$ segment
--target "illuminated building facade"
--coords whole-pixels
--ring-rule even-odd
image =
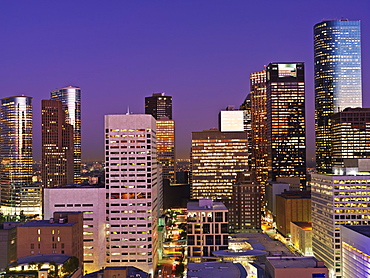
[[[370,108],[347,108],[341,112],[333,114],[331,118],[332,121],[331,126],[331,141],[332,147],[331,151],[332,165],[334,174],[344,174],[340,171],[344,168],[345,160],[352,159],[359,159],[370,158]]]
[[[201,259],[205,257],[213,257],[212,252],[219,250],[228,250],[228,210],[222,202],[214,202],[210,199],[201,199],[197,202],[189,202],[187,205],[187,236],[188,256],[189,262],[201,262]]]
[[[316,169],[318,173],[332,173],[331,152],[331,139],[330,134],[331,118],[331,114],[343,111],[346,107],[362,107],[361,60],[361,52],[360,21],[337,20],[320,22],[314,26],[314,56],[315,78],[315,99],[316,121]]]
[[[268,178],[268,162],[267,133],[267,113],[266,90],[266,70],[252,73],[250,75],[251,115],[251,157],[252,155],[251,162],[249,169],[255,172],[257,181],[260,182],[261,188],[261,192],[265,193],[265,185]]]
[[[175,151],[175,124],[174,120],[171,120],[166,117],[162,117],[156,122],[157,150],[156,148],[157,156],[157,160],[161,163],[162,167],[162,175],[163,179],[168,179],[170,182],[172,184],[176,182],[176,174]]]
[[[342,225],[340,229],[341,229],[341,262],[342,276],[345,277],[357,278],[368,277],[370,276],[370,226],[358,226]]]
[[[165,96],[164,92],[160,93],[153,93],[153,95],[145,98],[145,114],[150,114],[157,120],[156,125],[157,123],[156,131],[157,129],[157,160],[161,163],[162,167],[162,174],[164,180],[168,180],[171,184],[176,183],[175,142],[175,123],[172,119],[172,96]]]
[[[250,170],[252,167],[252,153],[253,149],[252,140],[252,129],[251,131],[252,125],[252,107],[251,94],[248,94],[244,101],[240,106],[240,110],[244,111],[243,112],[244,122],[244,129],[247,133],[248,139],[248,166]]]
[[[1,206],[9,208],[9,213],[15,213],[18,207],[19,211],[24,209],[19,207],[27,205],[22,202],[21,194],[22,188],[31,184],[32,180],[32,165],[33,161],[32,154],[32,97],[22,96],[15,96],[1,99],[0,118],[0,156],[1,162],[0,166],[1,190]]]
[[[215,199],[225,198],[230,199],[232,196],[232,186],[235,181],[237,173],[247,169],[248,157],[248,145],[247,132],[221,132],[217,130],[206,130],[201,132],[192,132],[191,167],[191,197],[194,199],[208,198]]]
[[[344,276],[341,272],[341,246],[340,242],[341,238],[341,225],[370,225],[370,211],[368,207],[370,200],[370,175],[350,175],[314,174],[311,177],[312,213],[312,245],[314,256],[318,259],[324,261],[329,270],[330,277],[353,277],[351,276]]]
[[[268,168],[269,178],[274,181],[279,177],[299,177],[301,180],[301,187],[305,189],[306,171],[305,107],[304,63],[270,63],[266,69],[266,91],[267,113]]]
[[[156,120],[150,115],[105,115],[106,153],[106,215],[108,226],[106,240],[107,266],[134,266],[152,274],[158,260],[158,231],[157,226],[158,218],[163,202],[162,179],[156,155]]]
[[[58,100],[62,102],[62,107],[65,112],[66,118],[66,124],[69,124],[73,126],[73,133],[74,155],[74,182],[79,183],[81,176],[81,91],[79,87],[72,86],[68,86],[51,92],[51,100]]]
[[[172,96],[165,96],[164,92],[160,93],[154,93],[149,97],[145,97],[145,114],[150,114],[157,120],[161,117],[168,117],[171,121],[172,119]]]
[[[74,184],[74,161],[73,126],[66,123],[66,113],[62,108],[62,102],[57,100],[42,100],[42,172],[41,170],[43,185],[45,187],[54,187],[59,185],[70,184]]]
[[[235,231],[241,232],[249,230],[257,230],[261,228],[261,197],[260,186],[256,179],[254,172],[246,171],[237,173],[236,181],[233,186],[233,191],[229,213],[229,223],[231,228]]]

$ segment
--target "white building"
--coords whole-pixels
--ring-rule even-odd
[[[134,266],[152,274],[158,262],[157,244],[158,246],[157,221],[163,203],[162,198],[162,179],[156,155],[156,122],[152,115],[105,115],[106,153],[106,218],[108,222],[106,241],[107,266]]]
[[[189,262],[200,262],[202,258],[211,257],[213,251],[222,250],[228,250],[228,210],[222,202],[214,202],[210,199],[200,199],[199,202],[189,202],[187,205],[187,220],[188,228],[187,233]]]
[[[105,198],[106,189],[102,187],[65,187],[61,188],[55,187],[53,188],[44,188],[44,219],[48,219],[52,218],[55,211],[79,211],[83,212],[83,219],[84,263],[84,270],[88,273],[100,270],[101,268],[105,266],[106,257],[105,242],[106,223],[105,214],[106,205]]]
[[[370,277],[370,226],[369,225],[365,226],[341,226],[341,262],[342,276],[345,277],[357,278]]]
[[[314,174],[311,176],[312,208],[312,245],[314,256],[318,259],[324,261],[329,270],[330,277],[343,277],[341,271],[341,243],[340,245],[341,236],[340,225],[370,225],[370,210],[368,207],[370,200],[370,175],[344,176],[324,174]]]

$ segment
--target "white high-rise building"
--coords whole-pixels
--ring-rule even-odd
[[[162,183],[161,170],[156,158],[156,121],[152,115],[105,115],[106,153],[106,217],[107,221],[106,242],[107,266],[134,266],[152,274],[158,261],[158,245],[157,222],[162,205]]]
[[[312,247],[315,258],[324,261],[329,270],[329,278],[339,278],[343,277],[341,271],[341,225],[370,225],[370,211],[368,206],[370,198],[370,174],[360,173],[356,175],[313,174],[311,177],[312,213]]]

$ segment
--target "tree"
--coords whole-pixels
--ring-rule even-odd
[[[77,257],[73,256],[63,264],[62,268],[62,272],[68,274],[68,275],[73,273],[79,266],[79,261]]]

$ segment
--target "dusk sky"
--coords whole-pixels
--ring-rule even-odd
[[[155,92],[165,92],[173,97],[173,111],[176,128],[177,158],[188,158],[191,144],[191,132],[217,127],[217,114],[228,105],[240,106],[249,91],[249,73],[258,71],[271,62],[305,62],[306,78],[306,106],[308,159],[314,157],[314,99],[313,76],[313,25],[323,20],[347,18],[351,20],[361,20],[362,46],[363,106],[370,108],[370,0],[318,0],[218,1],[169,0],[65,1],[22,1],[0,0],[0,33],[1,37],[0,70],[1,98],[23,94],[33,97],[34,129],[34,158],[39,160],[41,156],[41,99],[50,99],[50,91],[68,85],[80,86],[82,91],[82,160],[104,159],[104,114],[126,113],[128,106],[133,113],[144,113],[144,98]]]

